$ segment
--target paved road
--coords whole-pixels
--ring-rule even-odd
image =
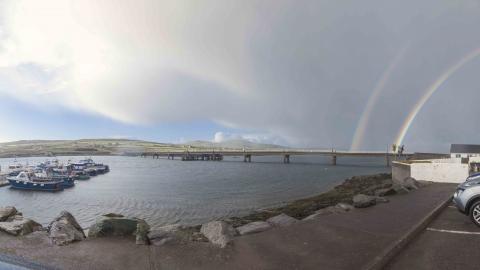
[[[412,269],[422,269],[443,270],[460,269],[464,270],[473,269],[480,269],[480,232],[480,228],[473,224],[468,217],[458,212],[452,204],[441,213],[428,227],[420,236],[407,246],[405,250],[391,262],[387,269],[395,270]]]

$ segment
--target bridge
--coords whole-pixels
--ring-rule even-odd
[[[400,155],[392,152],[370,151],[349,151],[325,150],[303,149],[255,149],[235,150],[213,149],[209,150],[201,149],[188,149],[190,150],[163,152],[147,152],[141,153],[142,157],[152,156],[154,158],[166,157],[172,160],[179,158],[184,161],[193,161],[197,160],[214,161],[221,161],[226,156],[232,156],[243,157],[244,162],[251,162],[253,156],[279,156],[286,164],[290,163],[290,156],[330,156],[332,161],[332,165],[337,165],[337,157],[385,157],[386,165],[389,166],[392,159],[403,159],[412,157],[414,153],[404,153]]]

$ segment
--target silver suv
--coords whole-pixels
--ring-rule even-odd
[[[459,211],[469,216],[476,225],[480,227],[480,173],[469,176],[466,181],[458,186],[453,198],[453,202],[454,202]]]

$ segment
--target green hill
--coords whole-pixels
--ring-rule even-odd
[[[54,156],[77,155],[81,156],[104,155],[139,155],[144,152],[159,152],[182,151],[189,149],[261,149],[286,148],[278,145],[260,144],[242,140],[234,140],[221,143],[216,143],[205,141],[195,141],[184,144],[173,144],[153,142],[140,140],[118,139],[82,139],[80,140],[24,140],[4,143],[0,143],[0,157],[17,157],[40,156]]]

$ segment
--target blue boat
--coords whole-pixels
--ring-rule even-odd
[[[72,177],[60,175],[54,175],[52,176],[53,180],[58,181],[62,181],[63,187],[66,188],[70,188],[75,186],[74,179]]]
[[[52,178],[47,178],[39,177],[35,176],[35,174],[31,172],[24,172],[19,173],[16,177],[6,177],[13,189],[29,190],[42,191],[62,191],[64,188],[63,184],[63,180],[56,180]]]
[[[69,188],[74,186],[75,185],[74,181],[74,177],[69,175],[70,171],[66,168],[50,168],[40,173],[42,174],[35,174],[38,176],[46,177],[50,177],[54,179],[55,180],[63,181],[63,184],[64,188]]]

